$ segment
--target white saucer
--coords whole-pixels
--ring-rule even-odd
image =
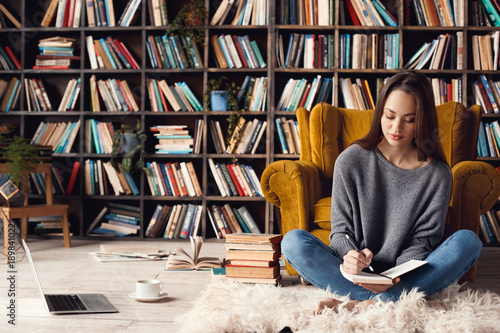
[[[169,295],[166,293],[162,293],[157,297],[146,297],[148,298],[142,297],[138,297],[136,294],[136,292],[131,292],[129,295],[130,297],[135,299],[139,301],[146,302],[152,302],[160,300],[167,297]]]

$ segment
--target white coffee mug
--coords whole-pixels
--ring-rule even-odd
[[[161,281],[157,280],[138,280],[136,283],[136,297],[150,298],[159,297],[164,285]]]

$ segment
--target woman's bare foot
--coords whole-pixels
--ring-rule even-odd
[[[375,304],[375,300],[371,299],[367,299],[369,300],[362,301],[357,304],[356,307],[364,309],[366,309],[370,306]]]
[[[446,311],[444,307],[438,302],[434,300],[427,300],[427,305],[432,308],[442,312],[444,312]]]
[[[340,304],[344,303],[343,302],[329,297],[319,302],[317,307],[316,310],[312,312],[314,314],[318,314],[323,310],[326,308],[332,308],[336,311]],[[346,304],[345,308],[350,311],[354,309],[359,302],[360,301],[351,301]]]

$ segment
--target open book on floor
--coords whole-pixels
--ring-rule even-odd
[[[165,270],[207,270],[213,268],[219,268],[223,266],[219,258],[215,257],[200,257],[199,255],[202,247],[203,241],[202,237],[198,236],[194,237],[194,238],[190,236],[190,241],[193,255],[188,254],[182,247],[178,246],[177,249],[180,254],[173,256],[169,256],[169,258],[166,265]]]
[[[380,273],[380,274],[364,272],[360,272],[359,274],[350,274],[345,271],[342,264],[340,266],[340,270],[343,276],[348,280],[354,283],[377,284],[387,284],[391,285],[394,284],[394,280],[398,277],[404,274],[424,265],[428,263],[427,261],[411,260],[407,262],[402,264]]]

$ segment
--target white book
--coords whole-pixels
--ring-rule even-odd
[[[254,182],[257,187],[256,190],[260,195],[260,196],[264,197],[263,191],[262,191],[259,178],[257,176],[254,170],[251,166],[247,166],[248,170],[249,170],[249,174],[250,174]]]
[[[110,162],[104,162],[103,165],[106,172],[108,176],[108,179],[113,189],[116,196],[120,195],[120,193],[125,193],[125,192],[120,182],[115,169],[112,166]]]
[[[75,7],[73,21],[72,27],[74,28],[78,28],[80,25],[81,13],[82,1],[84,0],[76,0],[75,3]]]
[[[152,161],[154,162],[151,162],[151,168],[153,172],[154,177],[157,185],[157,187],[161,196],[165,196],[166,195],[164,187],[163,187],[161,179],[162,179],[162,175],[159,172],[158,165],[156,161]]]
[[[277,110],[281,110],[281,108],[284,102],[286,96],[290,87],[295,80],[290,78],[287,82],[283,90],[280,98],[277,104],[276,109]]]
[[[215,181],[221,194],[223,197],[229,196],[221,182],[221,180],[216,168],[215,164],[212,158],[208,158],[209,166]]]
[[[188,193],[188,195],[192,197],[196,196],[196,192],[193,185],[189,172],[187,168],[186,162],[180,162],[180,166],[182,175],[184,179],[184,182],[186,186]]]
[[[255,154],[257,148],[264,133],[267,127],[267,121],[264,121],[261,128],[257,138],[251,152],[251,154]]]
[[[232,58],[234,62],[234,66],[237,68],[241,68],[243,67],[243,63],[241,61],[237,50],[232,38],[230,34],[225,34],[224,37],[227,47],[228,45],[228,50],[225,50],[231,53],[231,58]]]
[[[63,23],[64,15],[65,10],[66,0],[59,0],[58,9],[57,9],[55,25],[56,28],[59,28],[63,27]]]
[[[153,23],[154,26],[162,26],[162,20],[160,8],[160,4],[159,0],[151,0],[153,15],[154,22]]]
[[[105,194],[104,191],[103,179],[102,170],[103,169],[102,165],[102,161],[100,159],[96,161],[96,165],[98,178],[99,184],[99,189],[100,195],[104,195]]]
[[[433,40],[432,44],[427,53],[416,66],[415,69],[422,69],[423,67],[430,59],[434,54],[437,47],[438,42],[437,40]]]
[[[73,127],[73,129],[71,133],[68,138],[67,142],[68,142],[65,146],[63,153],[70,153],[72,147],[75,140],[80,127],[80,118]]]
[[[247,123],[243,134],[240,139],[240,143],[236,149],[236,154],[243,154],[245,150],[252,132],[255,128],[256,124],[259,121],[256,119],[253,120],[255,121]]]
[[[229,0],[228,3],[228,5],[225,10],[218,23],[218,25],[223,25],[225,20],[226,20],[227,16],[228,15],[230,11],[232,6],[233,6],[234,0]]]
[[[498,66],[499,56],[499,51],[500,35],[500,31],[497,30],[490,35],[492,35],[491,40],[492,40],[493,60],[493,70],[497,70]]]
[[[253,2],[255,1],[251,0],[247,0],[244,15],[241,26],[242,25],[249,25],[252,12]]]
[[[67,85],[59,106],[58,109],[59,112],[64,111],[66,111],[69,98],[71,97],[71,93],[72,93],[76,85],[77,81],[76,79],[70,79],[70,80]]]
[[[221,19],[221,18],[225,11],[228,6],[229,0],[222,0],[222,1],[214,14],[210,22],[210,25],[214,25],[218,24]]]
[[[404,274],[420,267],[428,263],[427,261],[411,260],[385,271],[380,274],[373,273],[361,272],[358,274],[351,274],[346,272],[342,264],[340,266],[340,270],[343,276],[348,280],[354,283],[380,284],[385,285],[390,285],[394,284],[396,278]]]

